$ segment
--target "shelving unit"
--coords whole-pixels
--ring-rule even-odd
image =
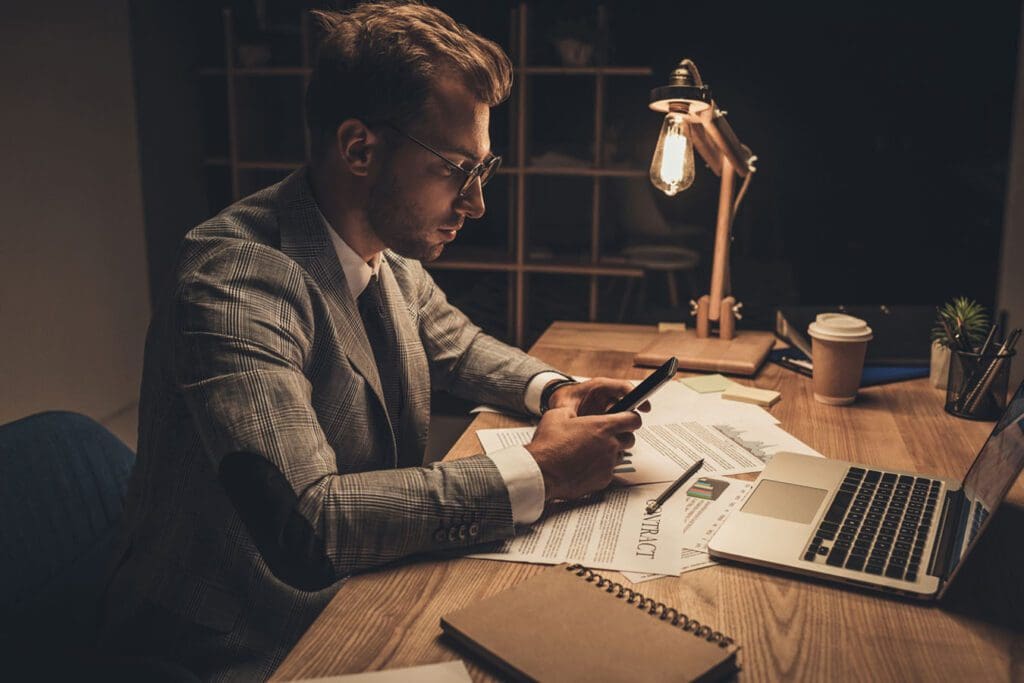
[[[587,278],[586,320],[599,320],[599,277],[639,278],[644,271],[622,259],[603,255],[601,240],[602,186],[606,179],[647,177],[646,169],[608,167],[603,163],[605,110],[608,77],[650,77],[650,67],[605,66],[571,67],[529,65],[528,60],[529,7],[524,1],[510,11],[510,33],[516,79],[510,103],[509,141],[514,163],[502,167],[498,174],[506,179],[509,198],[506,248],[486,250],[470,245],[454,245],[428,267],[437,271],[464,271],[507,274],[506,339],[521,347],[527,344],[529,275],[552,274]],[[542,166],[529,164],[528,110],[532,78],[593,78],[594,88],[593,113],[594,118],[593,153],[590,166]],[[208,169],[228,169],[231,201],[238,200],[250,190],[242,181],[243,172],[287,173],[303,165],[308,159],[309,140],[306,132],[304,159],[243,159],[240,150],[239,84],[246,78],[301,78],[303,93],[310,77],[311,31],[308,15],[303,14],[300,26],[301,66],[237,66],[232,11],[223,9],[224,66],[199,69],[201,78],[225,80],[228,154],[211,156],[204,160]],[[529,257],[527,206],[527,178],[540,176],[591,179],[591,200],[589,222],[589,242],[581,259]]]

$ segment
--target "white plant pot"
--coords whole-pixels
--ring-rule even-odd
[[[949,348],[934,340],[931,347],[930,364],[930,372],[929,376],[931,384],[937,388],[945,390],[947,386],[951,353]]]

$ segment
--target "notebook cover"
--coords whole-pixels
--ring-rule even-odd
[[[564,564],[546,570],[502,592],[440,619],[444,632],[467,649],[516,680],[555,681],[713,681],[735,672],[737,645],[721,646],[670,624],[568,570]]]

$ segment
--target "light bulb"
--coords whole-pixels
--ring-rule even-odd
[[[672,196],[690,187],[695,177],[693,146],[684,133],[684,113],[669,111],[665,117],[650,168],[650,181],[668,196]]]

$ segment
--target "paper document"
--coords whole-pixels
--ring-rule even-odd
[[[645,425],[635,432],[636,443],[624,456],[623,462],[615,470],[615,483],[622,485],[633,485],[671,481],[680,476],[688,467],[701,458],[706,459],[702,471],[720,474],[760,471],[773,454],[783,450],[822,457],[818,453],[775,425],[762,422],[751,424],[705,424],[698,422]],[[533,437],[535,427],[484,429],[475,432],[486,454],[514,445],[526,445]]]
[[[665,489],[663,484],[622,488],[609,488],[578,501],[557,503],[535,524],[500,544],[495,551],[468,555],[475,558],[547,564],[577,562],[592,568],[662,574],[679,575],[681,560],[679,550],[682,546],[684,531],[682,521],[685,495],[674,495],[654,514],[647,514],[644,507]]]
[[[716,564],[707,554],[707,543],[733,510],[742,505],[752,488],[752,483],[739,480],[702,475],[675,494],[684,498],[682,551],[683,572]],[[624,573],[625,577],[635,583],[658,578],[657,574]]]
[[[777,425],[780,421],[769,412],[756,405],[751,405],[723,400],[719,393],[698,393],[678,380],[665,383],[650,399],[651,411],[643,414],[644,424],[652,424],[690,420],[705,422],[719,421],[724,422],[764,422]],[[486,405],[480,405],[471,410],[471,415],[485,412],[504,414],[515,417],[523,416],[508,410]],[[634,386],[642,380],[631,380]],[[581,382],[588,378],[575,377]]]
[[[460,660],[403,668],[341,675],[312,679],[304,679],[294,683],[403,683],[407,681],[414,680],[420,683],[471,683],[472,679],[464,663]]]
[[[756,405],[723,400],[720,393],[700,393],[688,387],[680,381],[673,381],[665,384],[651,399],[651,412],[641,414],[645,425],[688,421],[729,423],[733,422],[779,424],[779,420],[766,410]]]
[[[683,548],[703,552],[707,552],[707,543],[733,510],[739,507],[750,493],[752,483],[739,480],[708,476],[702,476],[686,488],[683,527],[684,527]]]
[[[680,573],[684,573],[712,566],[718,564],[715,560],[711,559],[708,553],[683,548],[681,556],[682,560],[682,565]],[[635,584],[669,576],[661,574],[629,572],[624,571],[620,572],[626,579]]]

